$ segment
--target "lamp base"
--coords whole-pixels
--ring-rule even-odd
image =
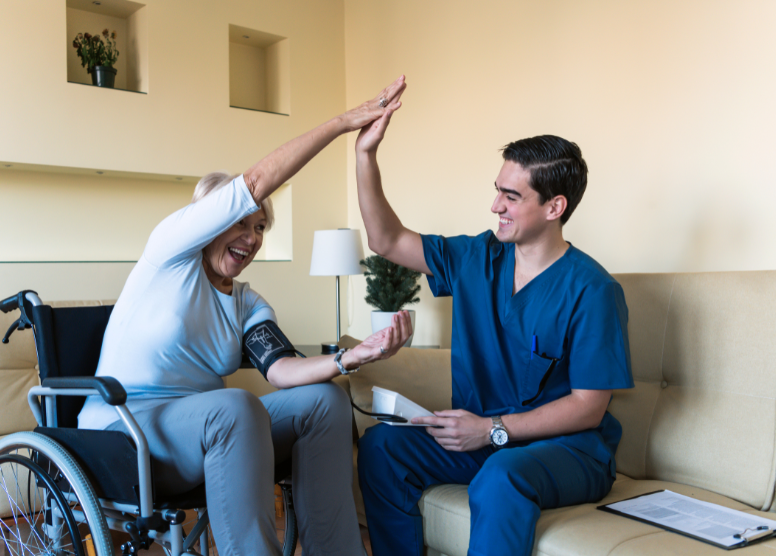
[[[321,354],[336,354],[340,349],[337,342],[332,341],[330,342],[323,342],[321,345]]]

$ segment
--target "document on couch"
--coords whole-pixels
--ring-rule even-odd
[[[601,506],[598,509],[653,525],[726,549],[740,548],[754,541],[773,536],[776,532],[776,521],[764,518],[664,490]]]
[[[407,422],[393,422],[374,417],[393,426],[428,426],[426,425],[415,425],[411,423],[411,418],[418,417],[434,416],[434,414],[402,395],[396,392],[375,386],[372,387],[373,396],[372,411],[377,414],[391,415],[405,419]]]

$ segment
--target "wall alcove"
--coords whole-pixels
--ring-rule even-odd
[[[166,217],[189,203],[199,177],[112,171],[0,162],[0,198],[11,207],[34,207],[36,227],[47,230],[37,241],[7,241],[0,252],[0,264],[14,263],[89,262],[136,262],[142,253],[151,231]],[[291,261],[293,253],[292,184],[284,184],[271,195],[276,219],[274,227],[265,235],[264,244],[253,261]],[[0,237],[11,238],[30,227],[30,213],[26,210],[9,211],[0,222]],[[66,218],[62,213],[62,206],[68,206]]]
[[[147,10],[145,5],[127,0],[66,0],[67,14],[66,22],[67,78],[68,82],[92,86],[91,76],[83,66],[72,43],[78,33],[100,34],[103,30],[116,31],[116,47],[120,53],[114,67],[117,71],[114,89],[142,93],[148,93]]]
[[[230,24],[229,31],[230,107],[248,109],[282,115],[290,116],[290,53],[289,40],[284,37]]]

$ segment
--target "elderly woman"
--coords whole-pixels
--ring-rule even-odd
[[[278,326],[273,308],[247,284],[235,280],[254,258],[274,217],[268,196],[339,135],[355,130],[398,108],[405,83],[401,77],[373,99],[287,143],[241,175],[209,174],[197,185],[192,203],[162,221],[151,235],[116,304],[106,330],[97,375],[117,377],[129,394],[127,404],[147,437],[154,458],[156,487],[167,494],[186,492],[205,481],[209,513],[218,551],[224,555],[282,554],[275,532],[273,475],[275,465],[292,457],[295,504],[304,554],[360,554],[362,549],[352,492],[351,410],[346,393],[329,380],[360,365],[395,354],[412,332],[406,312],[395,318],[391,327],[373,335],[352,350],[333,355],[298,360]],[[244,334],[255,340],[252,352],[267,380],[280,390],[259,399],[240,389],[223,389],[222,377],[239,368]],[[90,397],[79,415],[80,428],[126,430],[112,409],[98,397]]]

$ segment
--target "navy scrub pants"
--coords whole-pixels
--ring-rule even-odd
[[[526,446],[495,450],[490,446],[472,452],[453,452],[445,450],[422,427],[396,427],[380,424],[368,429],[359,441],[358,466],[360,484],[365,504],[368,527],[374,556],[422,556],[424,546],[422,524],[418,503],[424,490],[433,484],[467,484],[471,514],[469,556],[530,555],[533,549],[535,530],[540,510],[597,501],[608,493],[613,483],[608,466],[575,449],[550,440],[538,441]]]

